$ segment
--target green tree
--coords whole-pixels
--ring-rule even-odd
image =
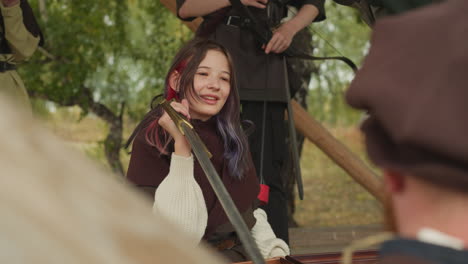
[[[46,40],[46,45],[34,59],[21,69],[31,97],[51,101],[60,106],[80,106],[84,115],[90,112],[107,122],[109,129],[103,144],[106,158],[114,172],[123,175],[123,170],[120,158],[120,151],[122,144],[123,114],[127,112],[130,117],[140,117],[146,111],[150,99],[160,91],[163,85],[165,72],[172,57],[183,41],[189,38],[191,33],[182,26],[180,22],[157,1],[144,0],[122,1],[118,0],[98,1],[84,0],[80,1],[66,0],[30,0],[31,4],[35,10]]]
[[[371,30],[365,23],[361,21],[359,15],[356,10],[349,7],[338,5],[332,1],[326,1],[327,19],[322,22],[313,24],[309,28],[312,33],[316,56],[338,56],[342,55],[347,57],[354,61],[359,67],[369,47],[369,38]],[[326,61],[319,64],[318,74],[312,75],[309,93],[309,112],[320,121],[335,124],[339,123],[347,125],[355,123],[359,116],[358,112],[353,110],[347,106],[343,99],[343,94],[350,82],[354,77],[352,70],[344,63],[340,61]]]

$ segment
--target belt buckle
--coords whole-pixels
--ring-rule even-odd
[[[231,26],[237,26],[232,24],[231,23],[232,18],[234,18],[240,19],[240,17],[238,16],[229,16],[227,21],[226,24],[226,25]]]

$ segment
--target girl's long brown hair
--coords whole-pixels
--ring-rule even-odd
[[[166,77],[164,93],[164,98],[172,97],[172,91],[169,83],[169,79],[172,73],[176,71],[181,75],[178,80],[179,90],[177,97],[183,99],[189,96],[197,100],[198,98],[193,85],[194,77],[199,65],[206,55],[209,50],[215,50],[220,52],[226,56],[228,62],[231,75],[230,82],[230,93],[225,104],[219,113],[211,118],[216,119],[217,129],[223,140],[225,150],[224,157],[228,162],[228,166],[230,174],[233,178],[241,179],[249,164],[247,159],[249,150],[246,136],[241,126],[240,115],[240,105],[232,60],[228,52],[224,47],[212,40],[206,39],[195,38],[180,49],[173,61]],[[173,140],[171,136],[163,129],[159,126],[158,121],[164,112],[160,107],[154,104],[156,97],[151,101],[151,109],[145,116],[135,129],[127,142],[125,148],[129,145],[140,131],[144,131],[147,143],[157,149],[161,155],[168,155],[167,147]]]

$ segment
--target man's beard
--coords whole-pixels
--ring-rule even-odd
[[[392,201],[391,196],[388,192],[387,194],[386,192],[385,197],[383,204],[384,216],[384,228],[385,230],[390,232],[397,233],[398,231],[397,222],[396,220],[394,206]]]

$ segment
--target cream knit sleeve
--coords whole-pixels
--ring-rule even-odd
[[[164,216],[177,225],[183,231],[194,239],[187,243],[197,246],[204,234],[207,225],[208,215],[206,206],[202,191],[194,177],[194,162],[193,155],[186,157],[178,156],[173,153],[172,155],[169,173],[157,189],[155,193],[155,201],[153,207],[153,212]]]
[[[256,219],[256,223],[252,229],[251,233],[262,255],[266,259],[277,257],[282,257],[290,254],[290,250],[287,244],[283,240],[276,237],[270,225],[267,220],[267,216],[265,211],[259,208],[254,211],[254,216]]]

